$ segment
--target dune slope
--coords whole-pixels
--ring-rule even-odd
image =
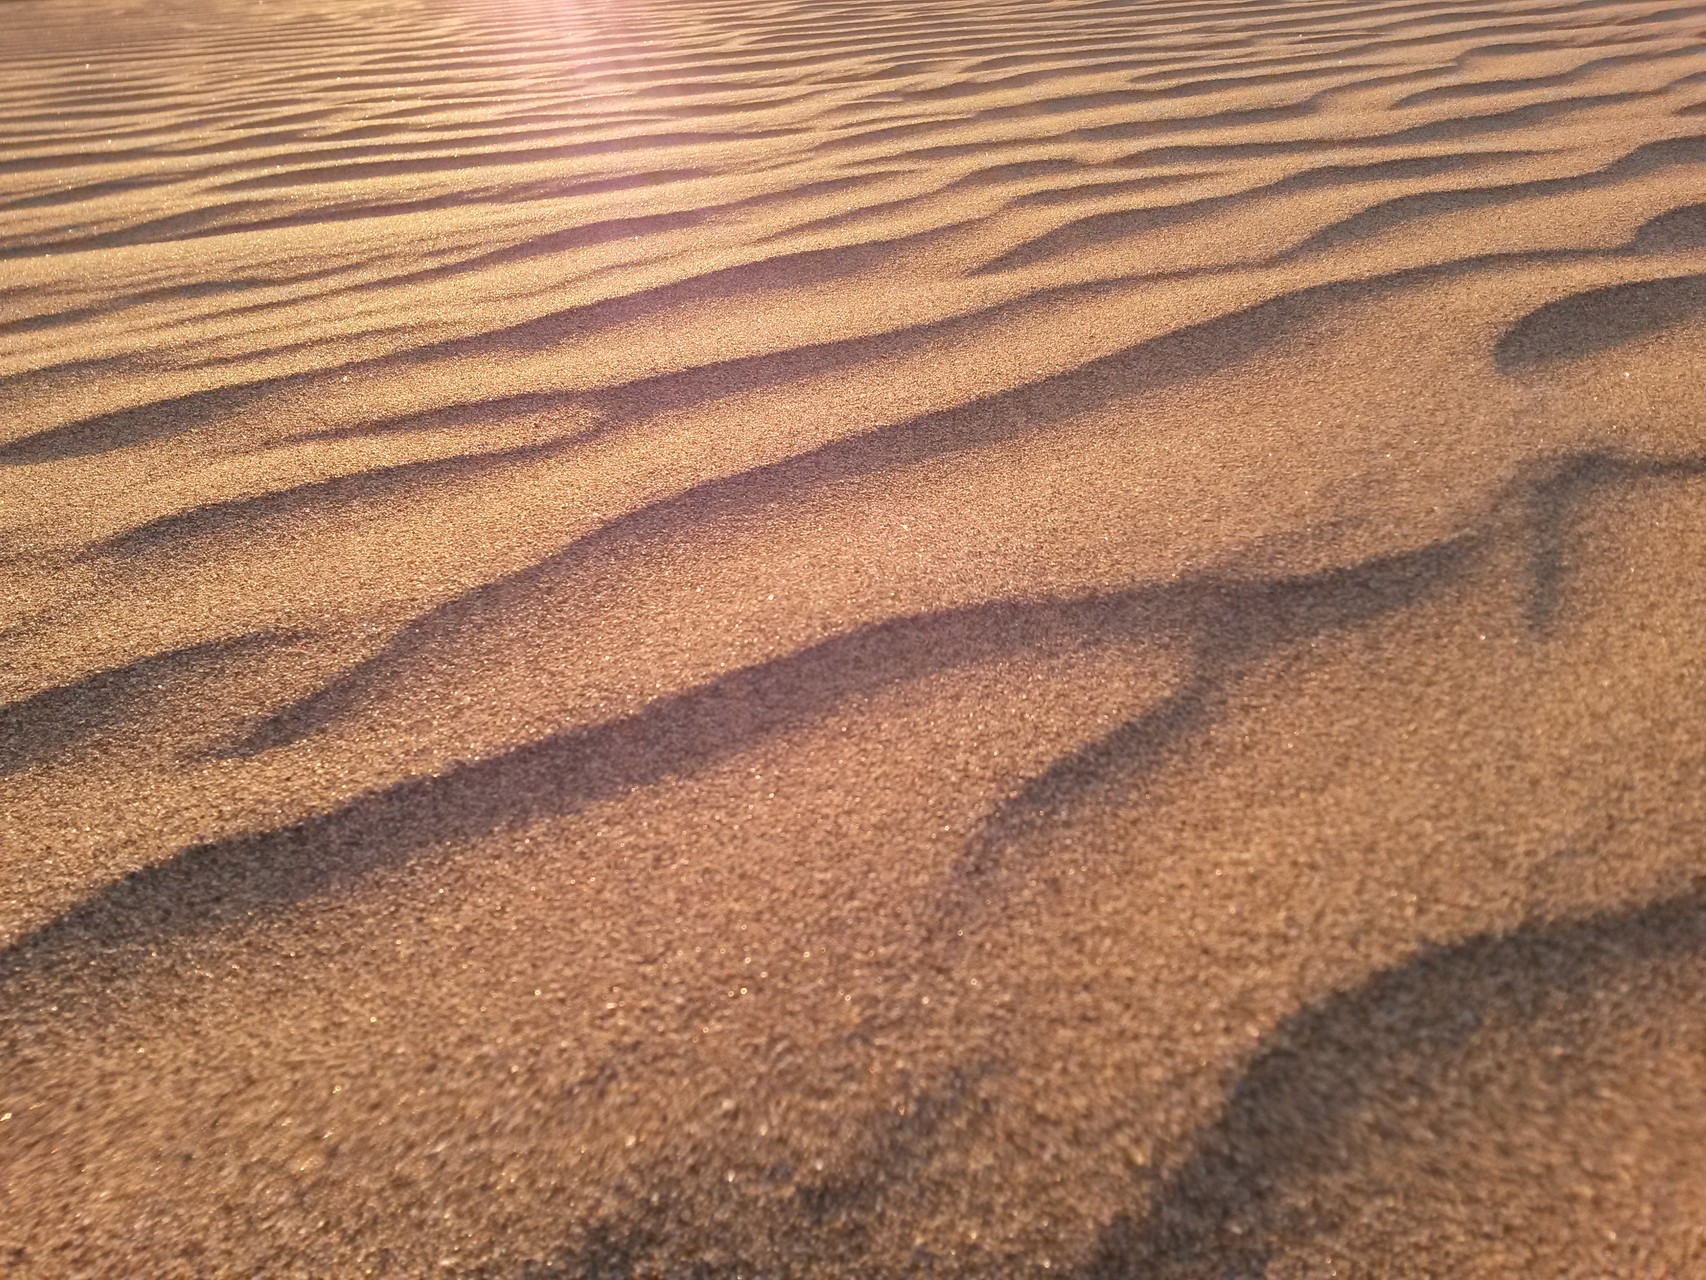
[[[1077,1276],[1700,1274],[1706,1216],[1706,732],[1706,5],[1660,0],[404,0],[4,0],[0,7],[0,1205],[0,1275]]]

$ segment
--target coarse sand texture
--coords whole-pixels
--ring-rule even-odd
[[[0,0],[0,1277],[1100,1278],[1706,1276],[1706,44],[1706,1],[1505,0]]]

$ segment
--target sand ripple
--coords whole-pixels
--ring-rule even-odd
[[[1706,3],[915,0],[448,0],[444,3],[14,0],[0,21],[0,1162],[0,1274],[783,1275],[1698,1274],[1702,1254],[1702,864],[1706,591]]]

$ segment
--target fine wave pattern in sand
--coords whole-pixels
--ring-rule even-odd
[[[1706,648],[1706,4],[1657,0],[339,0],[3,0],[0,43],[0,1275],[1155,1276],[1706,1274]]]

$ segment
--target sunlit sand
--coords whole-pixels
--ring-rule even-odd
[[[433,3],[21,0],[0,7],[0,1276],[1169,1276],[1706,1274],[1706,730],[1706,7],[1697,4],[1067,0],[445,0]]]

